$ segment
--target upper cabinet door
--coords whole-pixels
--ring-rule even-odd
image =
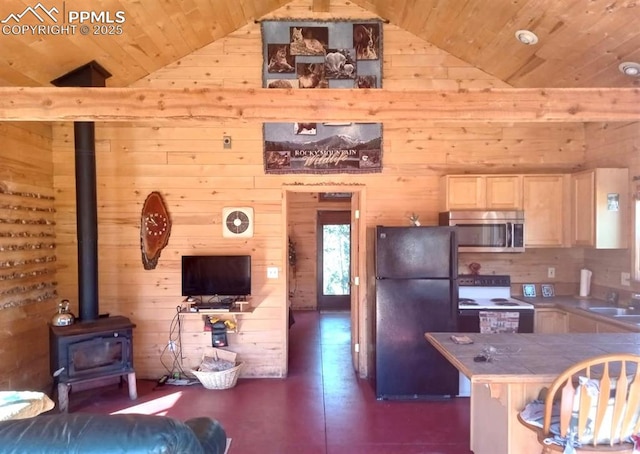
[[[572,246],[590,247],[601,249],[626,249],[629,244],[629,205],[628,201],[629,189],[629,171],[625,168],[597,168],[572,175],[571,211],[572,215],[572,235],[571,242]]]
[[[442,178],[442,190],[443,196],[441,206],[441,211],[460,210],[478,210],[482,209],[495,210],[510,210],[521,209],[522,203],[521,176],[517,175],[450,175]]]
[[[565,226],[568,222],[565,184],[568,176],[561,174],[557,175],[523,175],[523,206],[525,214],[525,247],[559,247],[566,246],[565,233]]]
[[[485,180],[483,176],[469,175],[456,175],[452,176],[445,176],[442,181],[443,183],[442,200],[444,203],[441,211],[473,209],[481,209],[485,208],[486,195]]]
[[[594,204],[595,184],[595,172],[586,172],[572,175],[572,235],[571,242],[572,246],[594,246],[595,242],[595,208]]]
[[[522,209],[522,184],[521,177],[517,175],[494,175],[485,177],[486,195],[486,204],[485,208],[497,210],[513,210]]]

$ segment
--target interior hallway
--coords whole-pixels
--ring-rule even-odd
[[[285,379],[240,379],[236,387],[228,390],[207,390],[200,385],[155,387],[156,382],[140,380],[138,384],[139,398],[135,403],[128,399],[126,388],[119,389],[115,386],[70,394],[70,412],[104,413],[123,412],[167,415],[183,420],[196,416],[209,416],[220,421],[232,441],[230,454],[463,454],[469,454],[469,399],[462,398],[440,401],[377,401],[371,383],[357,378],[352,368],[350,352],[350,320],[348,312],[319,313],[314,311],[295,312],[295,322],[290,331],[289,377]]]

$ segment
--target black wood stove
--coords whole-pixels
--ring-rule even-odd
[[[91,122],[75,122],[74,127],[78,263],[79,317],[74,324],[66,326],[50,326],[50,367],[57,389],[60,411],[67,411],[69,390],[73,384],[102,380],[118,376],[127,380],[131,399],[137,398],[136,381],[133,366],[133,330],[135,326],[128,318],[121,316],[99,316],[98,279],[98,258],[95,138],[95,124]],[[91,62],[53,81],[53,85],[61,87],[106,87],[105,80],[112,75],[95,62]]]

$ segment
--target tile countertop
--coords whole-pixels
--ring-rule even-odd
[[[512,298],[527,302],[532,304],[536,307],[556,307],[560,308],[569,307],[574,307],[586,309],[593,306],[604,306],[608,305],[606,301],[591,297],[570,296],[536,297],[531,298],[518,295],[512,296]]]
[[[426,340],[439,350],[457,369],[476,383],[518,383],[546,381],[550,382],[560,373],[568,367],[589,357],[607,353],[627,353],[640,354],[640,334],[632,333],[602,333],[542,334],[493,334],[463,333],[473,340],[472,344],[455,344],[451,339],[452,333],[425,333]],[[493,350],[491,362],[475,362],[474,357],[491,347]]]
[[[631,322],[623,321],[610,315],[601,314],[589,311],[589,307],[601,307],[605,306],[616,307],[627,307],[621,304],[611,305],[603,300],[591,297],[569,296],[540,297],[528,298],[521,296],[513,296],[513,298],[532,304],[536,309],[541,308],[554,308],[563,310],[569,313],[573,313],[577,315],[586,316],[595,320],[611,323],[634,332],[640,332],[640,324]]]

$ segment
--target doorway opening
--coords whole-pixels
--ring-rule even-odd
[[[364,202],[364,186],[354,185],[348,187],[349,192],[326,192],[345,190],[344,186],[300,185],[284,186],[283,200],[286,228],[284,241],[288,246],[288,265],[286,272],[288,306],[292,311],[313,310],[320,312],[343,311],[349,314],[350,326],[345,334],[350,336],[353,368],[362,377],[366,376],[367,362],[366,349],[362,349],[365,328],[362,324],[366,314],[366,290],[363,277],[365,272],[365,245],[366,237],[365,224],[361,220]],[[287,357],[290,347],[287,334]]]
[[[351,243],[351,211],[317,211],[317,220],[316,240],[317,268],[316,282],[317,292],[317,307],[319,311],[336,310],[349,311],[351,307],[351,270],[350,265]]]

